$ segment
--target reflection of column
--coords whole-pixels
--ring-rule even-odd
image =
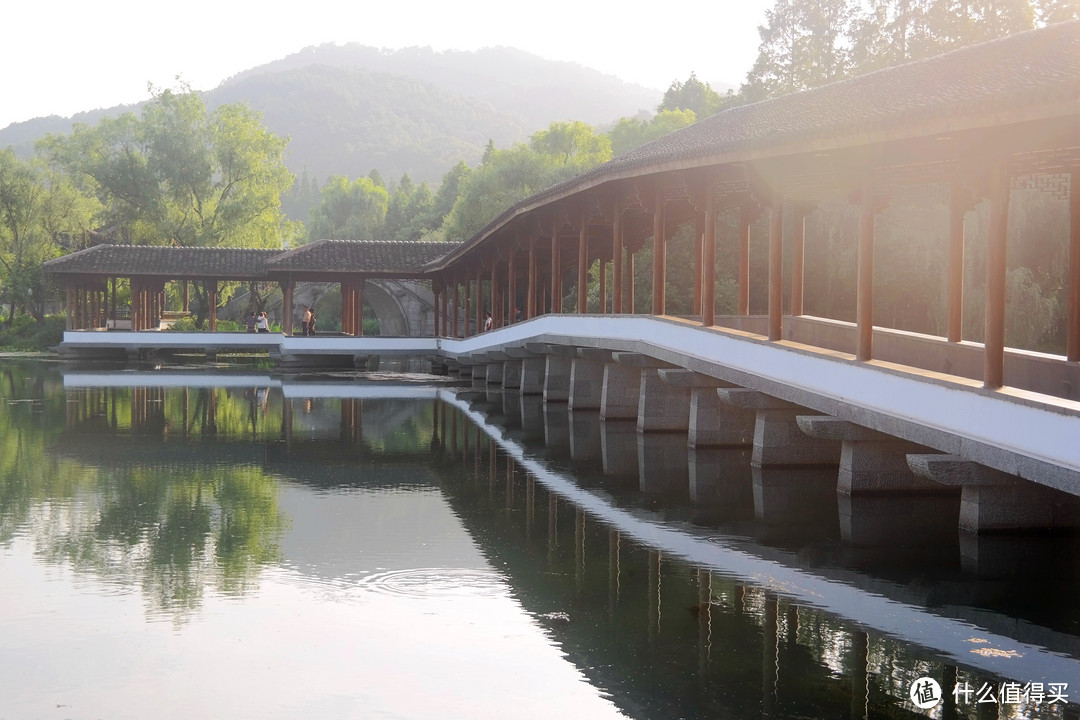
[[[659,635],[660,631],[661,603],[660,593],[661,587],[661,552],[650,549],[648,556],[649,574],[648,596],[649,624],[648,632],[650,641],[655,641]]]
[[[548,538],[549,562],[554,559],[555,550],[557,546],[557,497],[554,493],[549,491],[548,502]]]
[[[489,446],[488,460],[489,460],[488,476],[489,494],[489,500],[493,500],[498,468],[497,448],[493,441]]]
[[[217,426],[216,422],[217,404],[217,388],[208,388],[207,417],[207,429],[212,434],[216,434]]]
[[[458,439],[457,424],[458,426],[457,419],[458,414],[456,409],[452,408],[450,410],[450,430],[447,440],[447,446],[449,449],[449,456],[452,460],[456,455]]]
[[[609,529],[608,536],[609,557],[608,562],[608,610],[609,616],[613,615],[618,602],[620,585],[620,534],[618,530]]]
[[[711,599],[712,595],[711,582],[711,572],[706,569],[697,569],[698,591],[698,627],[699,663],[698,670],[700,675],[705,676],[709,665],[711,653]]]
[[[283,394],[282,403],[282,432],[286,445],[287,452],[292,450],[293,427],[292,429],[292,399]]]
[[[766,594],[764,606],[763,631],[762,678],[762,718],[771,718],[775,716],[776,696],[778,673],[778,657],[777,638],[778,612],[777,601],[774,596]]]
[[[505,483],[505,508],[508,513],[513,509],[514,501],[514,492],[515,464],[509,457],[506,462]]]
[[[957,720],[958,716],[956,705],[956,699],[952,692],[956,685],[958,678],[958,670],[956,666],[952,665],[945,665],[942,670],[941,683],[943,700],[942,705],[941,720]]]
[[[535,477],[531,474],[527,474],[526,483],[526,543],[531,542],[532,531],[535,519]]]
[[[341,440],[354,443],[362,440],[362,416],[363,400],[354,398],[343,398],[341,401]]]
[[[575,584],[577,592],[580,594],[583,588],[585,569],[585,516],[582,508],[577,508],[575,516]]]
[[[867,633],[855,630],[852,634],[851,657],[851,695],[850,716],[852,720],[865,720],[868,716],[868,679],[867,675],[868,647],[869,640]]]

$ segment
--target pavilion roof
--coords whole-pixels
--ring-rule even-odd
[[[253,249],[218,248],[159,247],[101,244],[44,263],[46,272],[56,275],[90,275],[112,277],[156,276],[177,279],[227,279],[250,280],[266,279],[277,273],[298,272],[331,276],[342,273],[365,273],[404,277],[424,275],[423,266],[443,256],[457,247],[458,243],[419,241],[337,241],[323,240],[288,251]]]
[[[268,263],[268,271],[273,272],[283,272],[356,273],[360,272],[404,276],[416,276],[424,274],[423,266],[444,256],[458,247],[461,243],[436,241],[354,241],[320,240],[278,255]]]
[[[80,274],[119,277],[161,276],[177,279],[228,278],[233,279],[263,279],[266,275],[266,262],[280,254],[282,250],[219,248],[162,247],[101,244],[45,262],[44,267],[49,274],[60,275]]]
[[[484,228],[447,261],[485,239],[518,216],[551,202],[609,182],[662,171],[749,161],[798,153],[817,152],[882,142],[924,137],[1033,119],[1073,115],[1080,112],[1080,21],[1072,21],[1018,34],[781,97],[729,109],[635,149],[518,202]]]

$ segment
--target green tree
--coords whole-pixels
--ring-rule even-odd
[[[847,25],[851,10],[845,0],[779,0],[766,14],[767,24],[758,28],[760,39],[759,54],[740,91],[745,100],[754,101],[778,96],[822,85],[844,77],[847,73],[847,57],[842,32]]]
[[[329,179],[321,190],[321,203],[312,211],[308,225],[308,240],[330,239],[347,240],[367,240],[380,239],[389,205],[389,194],[385,188],[376,184],[369,176],[352,181],[343,176],[334,176]]]
[[[452,209],[444,221],[442,229],[448,239],[465,240],[472,236],[516,202],[611,158],[610,140],[585,123],[553,123],[547,130],[534,133],[528,145],[518,144],[506,150],[499,150],[490,144],[480,167],[460,179],[459,194]]]
[[[290,188],[294,178],[281,161],[286,142],[265,129],[258,114],[242,104],[224,105],[209,113],[199,94],[192,92],[158,91],[139,117],[129,113],[115,119],[104,119],[95,127],[78,126],[69,137],[48,136],[40,146],[54,165],[68,171],[77,185],[95,194],[102,204],[101,223],[117,227],[126,242],[211,247],[282,247],[297,231],[281,211],[281,195]]]
[[[671,111],[692,111],[697,118],[705,118],[718,112],[734,97],[721,95],[711,88],[707,82],[701,82],[693,71],[690,76],[685,82],[673,81],[665,93],[662,101],[658,108],[658,112]]]
[[[644,120],[633,118],[622,118],[607,134],[610,141],[613,155],[619,155],[694,123],[697,117],[693,110],[667,110],[661,109],[652,119]]]

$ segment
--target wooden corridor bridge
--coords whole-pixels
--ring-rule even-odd
[[[609,161],[516,204],[462,244],[321,241],[288,252],[99,246],[54,260],[45,269],[67,282],[69,328],[60,351],[76,355],[109,351],[132,357],[160,349],[264,347],[286,364],[402,352],[433,355],[450,371],[578,410],[596,410],[606,420],[634,419],[641,433],[686,431],[691,445],[753,443],[756,465],[839,463],[841,492],[962,492],[962,525],[978,531],[1075,526],[1080,520],[1073,500],[1080,495],[1080,179],[1080,23],[1072,21],[761,103],[732,108]],[[1049,192],[1066,199],[1068,208],[1066,342],[1061,356],[1005,347],[1010,203],[1018,190]],[[874,281],[890,268],[875,264],[875,220],[894,195],[913,188],[929,203],[948,205],[944,272],[912,293],[939,292],[945,299],[945,335],[932,337],[875,323]],[[201,282],[215,307],[217,282],[228,279],[278,282],[285,300],[281,334],[159,333],[165,282]],[[806,222],[827,199],[846,198],[857,211],[855,322],[809,316],[804,306],[806,271],[838,260],[807,251]],[[435,297],[432,337],[362,338],[364,288],[370,278],[407,278],[429,282]],[[340,282],[343,320],[341,336],[293,337],[292,295],[297,281]],[[668,315],[668,242],[679,227],[693,228],[691,312],[682,318]],[[751,227],[767,225],[766,312],[751,312]],[[966,289],[965,224],[978,206],[989,218],[978,242],[982,276],[978,297]],[[132,294],[133,332],[100,332],[102,309],[116,303],[115,278],[127,278]],[[737,297],[733,314],[717,313],[717,246],[734,246]],[[978,343],[965,338],[964,305],[977,302],[984,318]],[[643,316],[634,277],[651,262],[651,313]],[[597,266],[598,299],[589,305],[590,270]],[[492,313],[495,331],[479,333],[486,310]]]

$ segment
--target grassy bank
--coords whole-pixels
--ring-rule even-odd
[[[17,316],[9,328],[7,324],[0,325],[0,351],[45,351],[57,345],[62,341],[65,324],[64,315],[48,316],[43,322],[39,323],[29,316]]]

